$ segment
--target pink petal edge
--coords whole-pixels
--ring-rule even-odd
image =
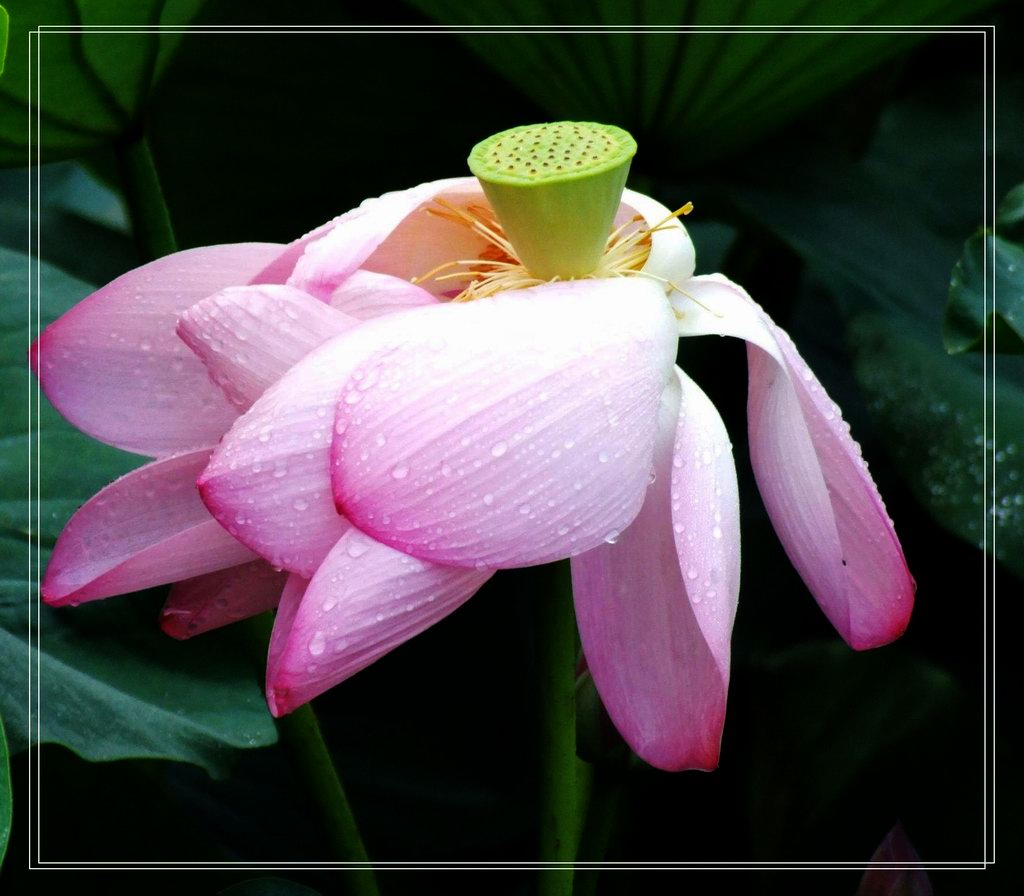
[[[59,537],[41,585],[42,599],[52,606],[72,605],[184,579],[251,561],[254,554],[233,539],[209,516],[196,491],[195,479],[208,460],[210,448],[155,461],[127,474],[100,491],[74,514]]]
[[[288,713],[355,674],[402,643],[442,619],[471,597],[490,576],[491,572],[449,568],[407,557],[351,527],[339,540],[307,585],[296,576],[289,580],[274,629],[267,673],[267,700],[275,717]]]
[[[277,606],[288,574],[277,571],[261,560],[251,562],[177,582],[173,586],[162,610],[160,622],[163,632],[177,639],[183,640],[259,614]]]

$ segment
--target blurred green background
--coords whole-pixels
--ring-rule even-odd
[[[767,26],[993,22],[1006,44],[1021,28],[1019,4],[928,0],[845,2],[589,2],[577,16],[552,2],[271,3],[218,0],[37,0],[8,4],[11,37],[0,87],[0,375],[0,661],[6,677],[0,707],[11,758],[0,748],[0,850],[10,834],[0,891],[26,893],[28,604],[37,572],[27,546],[35,532],[45,553],[77,505],[139,460],[80,436],[41,402],[39,520],[25,503],[30,462],[27,351],[36,324],[28,319],[28,31],[37,24],[310,25],[309,32],[45,33],[38,124],[42,324],[141,260],[123,180],[125,146],[148,140],[179,246],[293,238],[371,195],[465,172],[464,157],[479,138],[513,125],[551,119],[594,119],[627,127],[640,143],[630,183],[673,208],[690,199],[699,274],[720,270],[742,283],[791,334],[851,423],[894,519],[918,585],[916,614],[903,640],[861,655],[842,646],[788,564],[758,498],[746,453],[744,347],[719,340],[686,340],[680,361],[720,407],[736,447],[743,515],[743,574],[722,765],[716,772],[667,775],[639,765],[603,767],[618,793],[605,856],[611,861],[866,861],[898,820],[925,862],[984,859],[985,765],[986,592],[1017,593],[1024,570],[1024,387],[1020,192],[1004,203],[996,235],[984,232],[986,213],[1024,179],[1020,126],[1024,80],[1019,55],[999,54],[994,130],[981,34],[799,29],[779,33]],[[325,849],[262,703],[259,670],[235,630],[177,644],[157,631],[158,591],[64,611],[41,610],[44,738],[38,825],[45,861],[315,861]],[[531,631],[540,596],[536,572],[503,572],[462,610],[316,702],[372,858],[399,861],[520,861],[534,856],[535,733]],[[217,892],[254,874],[75,875],[77,893]],[[534,876],[388,873],[380,879],[385,894],[444,892],[532,893]],[[727,878],[736,890],[756,894],[855,893],[860,874],[759,872]],[[600,894],[720,887],[715,871],[674,878],[595,875],[584,884]],[[932,872],[936,894],[1017,892],[1005,863],[984,875]],[[1001,314],[986,317],[979,259],[991,250]],[[1001,758],[1000,788],[1017,783],[1013,740],[1005,730],[989,749]],[[337,874],[278,873],[322,893],[345,892]],[[374,26],[386,20],[410,26],[408,32],[316,33],[323,24]],[[466,35],[426,30],[433,23],[515,26]],[[1020,824],[1011,811],[999,818],[1000,843],[1020,840]],[[645,30],[566,32],[567,25],[648,25]],[[279,881],[262,894],[308,892]]]

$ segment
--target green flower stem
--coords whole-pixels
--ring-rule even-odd
[[[540,770],[541,804],[539,859],[545,862],[569,863],[574,861],[578,836],[577,773],[575,718],[576,625],[566,563],[554,568],[557,572],[551,587],[542,591],[538,604],[537,642],[540,719]],[[570,864],[564,868],[549,868],[541,872],[539,892],[543,896],[572,896],[573,870]]]
[[[276,722],[281,741],[312,803],[317,808],[334,860],[364,864],[366,869],[353,869],[348,878],[348,891],[355,896],[379,896],[379,890],[358,828],[312,707],[307,705]],[[139,251],[145,259],[156,259],[177,250],[176,240],[149,144],[143,134],[117,145],[117,161]],[[262,671],[265,661],[272,620],[268,613],[249,621],[248,628],[250,652]]]
[[[354,816],[312,706],[308,703],[290,714],[275,720],[281,743],[310,802],[317,812],[334,861],[360,863],[364,867],[352,869],[347,878],[347,892],[354,896],[380,896],[376,880]],[[249,653],[262,672],[274,616],[266,613],[246,621]]]
[[[117,164],[138,250],[144,259],[151,260],[173,253],[178,248],[165,199],[148,141],[144,134],[139,134],[116,145]]]
[[[622,801],[626,772],[624,764],[610,762],[594,765],[588,807],[577,856],[578,862],[599,862],[603,861],[613,833],[614,826]],[[574,896],[595,896],[597,889],[599,869],[577,870],[573,892]]]
[[[307,704],[276,721],[282,743],[307,793],[317,809],[335,861],[363,863],[363,869],[354,869],[348,880],[348,891],[355,896],[378,896],[379,890],[355,819],[311,705]]]

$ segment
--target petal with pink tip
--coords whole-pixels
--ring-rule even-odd
[[[658,402],[671,374],[675,350],[674,322],[660,285],[633,278],[554,283],[461,304],[440,305],[385,319],[367,350],[349,357],[356,361],[339,397],[332,452],[333,493],[342,512],[365,532],[405,553],[447,565],[494,568],[533,565],[588,550],[625,528],[640,509],[650,469]]]
[[[434,181],[403,191],[389,193],[366,201],[358,208],[336,219],[324,235],[307,244],[287,283],[325,301],[359,267],[409,280],[444,262],[464,258],[476,258],[485,241],[464,227],[428,214],[427,209],[435,199],[449,197],[460,204],[468,196],[483,195],[475,178],[467,177]]]
[[[297,586],[286,593],[275,628],[267,682],[268,701],[275,716],[284,715],[355,674],[397,646],[442,619],[466,601],[490,576],[491,572],[444,567],[406,556],[351,527],[333,548],[303,592]]]
[[[41,587],[44,600],[54,606],[79,603],[146,588],[219,570],[253,560],[253,554],[217,525],[201,503],[194,482],[208,460],[210,448],[152,462],[123,476],[99,492],[74,514],[57,541]]]
[[[330,306],[360,320],[365,320],[390,314],[420,306],[436,304],[437,298],[422,288],[400,278],[360,269],[347,278],[330,296]]]
[[[915,587],[892,523],[849,428],[789,338],[742,289],[718,274],[687,281],[684,295],[674,297],[681,335],[725,334],[747,340],[750,377],[748,421],[752,465],[767,511],[790,559],[829,619],[848,643],[858,650],[876,647],[898,638],[909,622]]]
[[[667,770],[716,768],[725,716],[730,664],[730,640],[739,588],[739,513],[735,469],[727,433],[713,404],[691,380],[678,370],[678,380],[667,389],[661,404],[653,481],[639,515],[615,543],[600,546],[572,560],[573,587],[578,624],[587,664],[611,719],[632,749],[649,764]]]
[[[99,440],[139,454],[163,456],[215,443],[238,413],[209,379],[201,362],[191,354],[175,333],[178,315],[189,306],[225,286],[246,283],[281,247],[274,244],[253,243],[207,247],[179,252],[130,271],[83,300],[43,331],[31,350],[31,362],[47,398],[74,425]]]
[[[252,562],[177,582],[172,588],[161,614],[161,627],[166,634],[178,639],[185,639],[264,612],[277,606],[288,574],[277,571],[261,560]]]
[[[206,298],[189,308],[181,315],[177,328],[178,335],[205,365],[211,378],[237,408],[244,411],[273,383],[313,349],[327,340],[357,325],[357,320],[300,291],[282,285],[233,286]]]

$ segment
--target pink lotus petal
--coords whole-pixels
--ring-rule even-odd
[[[49,400],[73,425],[100,440],[140,455],[163,456],[214,444],[238,414],[174,332],[180,312],[223,287],[245,283],[282,248],[275,244],[251,243],[207,247],[179,252],[130,271],[86,298],[45,329],[31,349],[31,363]]]
[[[908,624],[913,603],[914,584],[890,519],[861,454],[839,412],[785,334],[742,289],[719,275],[692,278],[685,286],[686,294],[675,298],[681,335],[721,334],[747,339],[750,374],[748,421],[752,463],[764,502],[786,552],[824,612],[846,641],[857,650],[876,647],[898,638]]]
[[[165,633],[178,639],[185,639],[264,612],[277,606],[288,574],[276,571],[263,561],[258,560],[178,582],[172,588],[161,615],[161,627]]]
[[[284,715],[346,679],[452,612],[469,598],[491,576],[490,572],[443,567],[408,557],[350,527],[335,546],[303,592],[297,586],[288,590],[274,630],[273,662],[268,663],[267,697],[274,716]]]
[[[649,197],[631,190],[624,190],[623,203],[616,221],[616,227],[634,214],[642,216],[647,226],[658,229],[651,234],[651,251],[642,269],[648,275],[678,285],[687,281],[693,274],[695,266],[695,248],[685,228],[678,218],[671,217],[671,210]]]
[[[335,508],[330,481],[330,449],[334,410],[340,387],[362,351],[368,328],[404,315],[362,325],[331,340],[309,354],[272,387],[228,431],[198,482],[200,493],[211,514],[239,539],[271,564],[309,578],[349,526]]]
[[[424,305],[437,304],[437,298],[424,289],[409,282],[398,278],[365,270],[358,270],[346,279],[330,296],[330,306],[360,320],[370,319]]]
[[[701,390],[679,370],[679,380],[667,389],[661,404],[654,479],[639,515],[614,544],[602,545],[571,561],[578,624],[586,660],[610,717],[631,748],[649,764],[667,770],[716,768],[725,715],[730,663],[730,639],[739,588],[739,516],[735,469],[728,437],[717,411]]]
[[[440,180],[365,201],[360,207],[336,219],[324,235],[308,244],[286,283],[326,301],[350,274],[360,267],[410,280],[417,275],[426,273],[441,262],[476,257],[475,248],[483,245],[482,239],[473,236],[468,229],[427,214],[425,208],[437,197],[450,195],[459,202],[465,194],[479,195],[479,185],[474,177]]]
[[[348,354],[351,372],[339,397],[332,453],[333,487],[339,509],[365,532],[403,552],[446,565],[496,568],[538,564],[590,549],[625,528],[640,510],[650,468],[659,398],[671,374],[675,350],[674,322],[660,285],[632,278],[554,283],[462,304],[439,305],[380,320],[374,338]]]
[[[52,605],[76,604],[200,575],[253,560],[253,554],[232,538],[209,515],[196,494],[195,479],[206,463],[211,450],[205,449],[153,462],[125,475],[98,493],[74,514],[59,537],[41,587],[44,600]]]
[[[237,408],[244,411],[273,383],[314,348],[357,324],[357,320],[300,291],[281,285],[231,287],[206,298],[189,308],[181,315],[177,328],[178,335],[208,369],[211,378]]]
[[[288,575],[285,586],[282,591],[271,635],[268,651],[266,678],[269,681],[277,667],[280,658],[287,644],[292,625],[310,582],[309,578],[292,573]],[[268,705],[274,715],[278,715],[275,705],[272,691],[268,688],[267,695]]]

